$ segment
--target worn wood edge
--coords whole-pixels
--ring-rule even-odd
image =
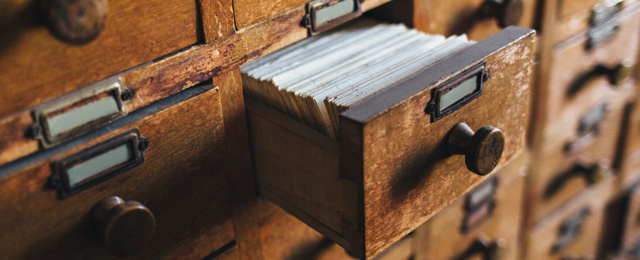
[[[201,85],[154,103],[151,105],[129,114],[129,115],[113,122],[87,134],[68,142],[50,149],[29,155],[7,164],[0,167],[0,178],[4,178],[40,161],[68,150],[113,131],[114,130],[154,114],[180,103],[187,101],[192,98],[213,89],[217,89],[217,87],[210,85]]]
[[[443,82],[458,72],[463,70],[467,67],[475,64],[490,55],[517,42],[517,41],[526,37],[533,37],[535,34],[535,30],[510,26],[502,31],[463,50],[434,64],[429,68],[367,100],[349,109],[341,114],[341,117],[363,124],[372,120],[399,105],[408,98],[421,92],[426,91],[438,84]]]

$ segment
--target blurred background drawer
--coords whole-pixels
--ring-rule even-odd
[[[594,89],[590,100],[566,110],[545,130],[545,138],[541,142],[541,151],[537,161],[533,166],[533,173],[529,179],[529,224],[534,223],[565,203],[570,198],[583,191],[587,187],[601,181],[605,175],[615,174],[611,167],[616,158],[623,118],[625,102],[619,98],[629,96],[634,93],[632,87],[622,87],[627,91],[620,93],[603,93],[599,96]]]
[[[616,188],[614,178],[607,178],[590,190],[568,201],[565,207],[560,208],[547,216],[532,227],[525,227],[523,231],[526,235],[524,245],[525,255],[522,259],[596,259],[602,240],[605,215],[605,204],[614,196]]]
[[[395,0],[373,11],[374,16],[391,21],[404,23],[417,29],[431,34],[452,35],[467,34],[471,40],[481,40],[500,31],[505,28],[512,25],[527,28],[536,28],[536,17],[537,0],[504,0],[500,1],[488,0],[464,0],[452,1],[430,0]]]
[[[575,109],[576,106],[580,106],[597,96],[602,96],[612,92],[618,92],[622,100],[632,94],[627,89],[634,88],[634,81],[631,76],[635,66],[638,53],[640,29],[640,9],[635,8],[633,12],[625,12],[620,18],[620,27],[618,32],[611,38],[589,50],[585,49],[590,38],[586,34],[582,34],[578,37],[571,39],[556,46],[552,54],[551,61],[550,79],[548,84],[541,86],[545,90],[539,90],[546,98],[541,98],[537,104],[538,108],[544,110],[547,114],[541,115],[544,122],[553,122],[557,120],[562,120],[560,116],[566,110]]]
[[[603,23],[608,18],[615,17],[617,13],[635,4],[638,0],[557,0],[557,17],[552,14],[544,14],[554,17],[556,25],[555,34],[548,37],[553,37],[553,42],[558,43],[564,41],[580,33]]]
[[[35,259],[45,255],[56,258],[73,259],[111,259],[113,254],[128,255],[142,248],[135,258],[155,259],[188,258],[201,258],[231,242],[234,238],[231,198],[230,174],[222,164],[225,152],[223,119],[218,88],[210,85],[195,87],[153,104],[88,135],[61,146],[25,158],[3,167],[0,182],[3,200],[0,205],[3,216],[0,222],[0,236],[3,243],[0,249],[8,259]],[[96,207],[104,198],[111,198],[105,207]],[[111,250],[105,250],[100,240],[113,242],[104,244]],[[149,218],[155,219],[155,229],[150,225]],[[115,206],[115,196],[124,200]],[[97,214],[97,208],[104,208],[104,214]],[[128,240],[117,240],[125,233]],[[145,238],[150,237],[149,243],[143,247]],[[126,215],[130,210],[136,214]],[[146,208],[143,215],[140,208]]]
[[[3,93],[0,97],[0,118],[10,115],[109,76],[194,44],[199,40],[197,21],[198,12],[197,1],[180,0],[176,1],[124,1],[92,0],[72,1],[66,0],[26,1],[11,0],[3,2],[0,6],[0,27],[4,34],[0,44],[0,83],[3,87]]]
[[[414,235],[417,243],[416,260],[429,259],[438,260],[465,259],[520,259],[519,242],[520,228],[523,216],[522,206],[524,191],[524,180],[529,162],[527,154],[523,154],[513,160],[493,176],[485,181],[465,196],[461,198],[439,213],[416,230]]]

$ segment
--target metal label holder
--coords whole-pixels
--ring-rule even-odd
[[[59,160],[52,164],[52,175],[49,179],[49,186],[60,190],[61,197],[64,198],[91,187],[139,165],[144,162],[143,151],[148,147],[148,140],[140,136],[138,128],[132,130],[91,147]],[[69,174],[70,169],[83,163],[114,150],[125,145],[131,153],[125,161],[112,165],[108,168],[90,175],[79,182],[72,185]]]
[[[434,88],[432,91],[432,96],[425,110],[426,113],[431,115],[431,122],[435,122],[444,117],[452,113],[467,104],[481,95],[485,87],[485,83],[489,78],[489,72],[486,68],[486,63],[483,61],[469,69],[455,76],[439,86]],[[460,98],[452,104],[442,108],[442,104],[443,96],[465,83],[476,78],[476,85],[474,90]]]
[[[309,28],[309,35],[315,35],[331,29],[361,15],[362,12],[361,7],[361,0],[317,0],[307,3],[306,8],[306,14],[302,21],[302,26]]]
[[[35,139],[39,140],[41,146],[46,149],[52,147],[69,140],[109,123],[128,114],[125,102],[130,96],[130,90],[124,88],[118,80],[116,80],[85,89],[57,100],[40,108],[35,109],[32,113],[34,123],[31,129],[31,136]],[[88,114],[85,122],[81,122],[77,125],[61,131],[52,129],[51,124],[55,117],[66,116],[72,118],[68,113],[73,112],[77,113],[81,111]],[[107,101],[110,105],[109,109],[113,109],[114,111],[103,112],[103,114],[89,111],[93,106],[102,101]],[[95,115],[100,115],[102,116],[91,117]]]
[[[466,233],[482,223],[491,216],[496,206],[495,194],[498,186],[498,179],[497,176],[488,180],[476,188],[466,196],[464,208],[464,216],[461,229],[462,233]]]

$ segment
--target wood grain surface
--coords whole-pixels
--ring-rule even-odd
[[[217,39],[231,34],[235,32],[234,12],[232,0],[199,0],[200,14],[200,18],[202,22],[202,26],[204,33],[205,42],[209,43]]]
[[[604,221],[605,205],[615,195],[617,187],[615,184],[615,178],[609,177],[579,196],[573,198],[568,201],[565,207],[559,208],[532,227],[523,229],[527,235],[524,241],[524,259],[534,260],[541,259],[596,259],[601,238]],[[564,221],[584,208],[589,208],[590,212],[586,217],[582,225],[580,234],[570,243],[563,249],[557,252],[552,252],[553,244],[557,242],[560,227]]]
[[[467,34],[468,37],[473,40],[481,40],[502,30],[495,19],[482,17],[480,14],[480,6],[486,1],[480,0],[444,1],[422,0],[395,0],[373,11],[372,15],[378,18],[394,22],[402,22],[421,31],[432,34],[451,35]],[[520,20],[517,26],[527,28],[535,28],[537,16],[536,15],[537,1],[533,0],[523,0],[523,12]]]
[[[134,200],[142,203],[154,213],[156,220],[156,231],[150,242],[142,252],[134,257],[147,259],[202,258],[233,240],[234,234],[231,216],[232,212],[230,174],[225,168],[224,127],[218,88],[198,88],[171,99],[184,100],[177,103],[160,103],[114,123],[109,127],[99,130],[93,135],[56,148],[19,165],[19,170],[12,172],[3,172],[0,182],[3,199],[0,204],[4,216],[0,221],[0,239],[7,242],[0,245],[3,256],[9,259],[40,259],[44,256],[68,259],[110,259],[115,257],[109,255],[96,238],[90,222],[91,210],[98,201],[109,196],[119,196],[126,200]],[[144,163],[132,169],[69,197],[61,199],[57,190],[48,188],[47,180],[52,173],[50,166],[52,162],[97,144],[121,133],[136,128],[149,140],[150,146],[144,153]],[[192,95],[208,90],[190,99],[185,99]]]
[[[0,104],[0,119],[53,98],[72,91],[109,76],[194,44],[198,41],[196,1],[181,0],[177,1],[109,1],[109,14],[104,28],[97,38],[85,45],[72,45],[59,41],[50,34],[45,25],[40,22],[38,1],[28,1],[10,0],[0,3],[0,8],[5,10],[0,22],[0,27],[4,35],[0,41],[0,83],[1,87]]]

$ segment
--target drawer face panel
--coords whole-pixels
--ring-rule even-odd
[[[416,230],[414,235],[418,245],[416,260],[430,259],[437,260],[466,259],[475,259],[474,256],[478,256],[482,259],[518,259],[519,235],[522,216],[522,206],[524,191],[524,175],[526,171],[527,158],[524,154],[512,161],[492,177],[439,213]],[[478,206],[470,208],[468,203],[470,196],[482,192],[484,186],[496,186],[493,193]],[[473,227],[465,228],[472,218],[479,219]],[[499,256],[499,258],[491,258],[491,256]]]
[[[249,0],[233,0],[235,19],[238,30],[239,29],[246,27],[257,22],[268,18],[305,4],[310,1],[306,0],[277,0],[271,1]]]
[[[553,37],[555,43],[559,43],[567,39],[591,28],[593,24],[599,24],[605,19],[624,9],[630,7],[638,1],[636,0],[558,0],[556,26]]]
[[[406,235],[458,197],[486,178],[475,174],[467,169],[464,156],[452,156],[446,151],[448,132],[459,123],[467,123],[474,131],[486,125],[496,126],[504,132],[504,148],[496,170],[523,150],[526,115],[526,106],[522,106],[528,98],[534,35],[532,30],[512,27],[438,63],[404,82],[342,113],[340,121],[340,142],[336,142],[284,115],[256,102],[248,102],[248,117],[256,177],[259,192],[359,257],[370,259]],[[430,114],[424,111],[431,102],[433,90],[447,81],[483,62],[490,73],[481,95],[447,115],[433,122]]]
[[[628,104],[625,108],[625,123],[623,131],[623,147],[620,161],[620,167],[621,175],[625,188],[639,180],[640,174],[640,105],[636,102]]]
[[[526,259],[532,260],[539,259],[596,259],[598,246],[602,238],[603,227],[605,215],[605,203],[612,198],[615,191],[614,178],[608,178],[592,190],[572,199],[563,207],[549,215],[526,231],[528,235],[525,245]]]
[[[0,118],[21,111],[109,76],[194,44],[198,41],[197,30],[197,12],[196,1],[183,0],[171,1],[154,0],[150,1],[91,1],[108,3],[108,11],[103,29],[95,39],[83,44],[70,44],[55,37],[48,31],[46,22],[38,23],[46,18],[40,16],[38,3],[47,1],[20,1],[12,0],[2,4],[3,16],[0,25],[7,34],[0,42],[0,63],[2,94],[0,98]]]
[[[536,164],[533,168],[534,172],[530,180],[531,187],[529,192],[531,205],[531,211],[530,224],[542,218],[574,196],[590,186],[602,180],[611,168],[612,164],[615,159],[622,126],[625,102],[619,98],[626,96],[621,94],[631,95],[631,86],[624,86],[626,91],[619,93],[603,93],[599,96],[595,94],[580,107],[572,107],[566,110],[560,115],[558,120],[549,126],[541,146],[542,151]]]
[[[136,257],[147,259],[162,258],[201,258],[232,241],[234,236],[231,218],[232,213],[230,176],[223,164],[224,144],[224,128],[218,87],[198,86],[130,114],[126,117],[75,141],[26,158],[32,162],[26,162],[14,172],[4,172],[0,182],[3,199],[0,204],[3,217],[0,221],[0,239],[11,242],[0,245],[0,250],[9,259],[30,259],[40,255],[48,255],[68,259],[104,259],[113,257],[103,248],[92,228],[92,209],[103,198],[117,196],[127,201],[138,201],[147,207],[155,216],[156,227],[152,239]],[[134,135],[141,153],[140,163],[94,183],[84,189],[63,198],[58,190],[50,186],[57,173],[56,162],[63,162],[70,176],[76,173],[85,174],[119,169],[138,149],[128,148],[129,138],[120,143],[123,135]],[[100,147],[110,142],[116,142],[108,148]],[[76,160],[77,154],[86,157]],[[143,145],[145,138],[148,146]]]
[[[412,26],[418,30],[432,34],[453,35],[466,34],[471,40],[480,40],[499,32],[508,26],[513,25],[526,28],[533,28],[536,22],[535,12],[538,0],[506,0],[504,5],[497,4],[493,6],[490,1],[478,0],[440,1],[436,0],[421,0],[419,1],[393,1],[373,11],[374,16],[387,20],[401,22]]]
[[[620,16],[620,27],[618,33],[612,38],[590,50],[585,49],[588,39],[584,37],[576,38],[556,46],[552,54],[552,60],[549,83],[546,87],[548,94],[539,100],[538,105],[545,108],[546,113],[543,119],[546,123],[558,120],[563,111],[570,109],[575,106],[580,106],[585,103],[595,95],[605,95],[610,92],[623,92],[625,87],[632,88],[633,84],[624,84],[634,80],[628,76],[636,62],[637,50],[639,45],[638,38],[640,34],[640,27],[637,26],[640,21],[640,10],[629,13]]]

